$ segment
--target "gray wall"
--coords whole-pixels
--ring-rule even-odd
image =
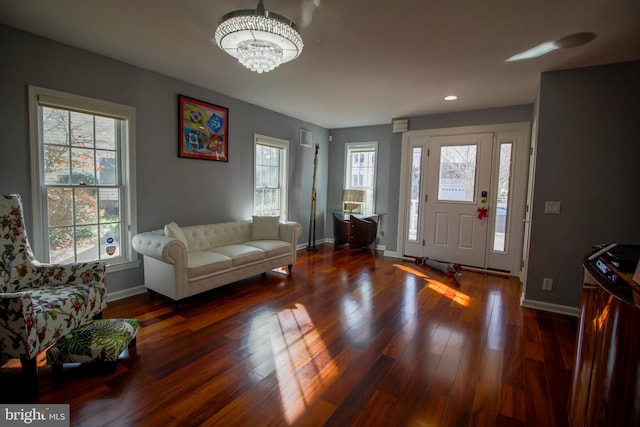
[[[28,232],[32,231],[27,85],[33,85],[136,107],[136,155],[138,231],[157,229],[171,221],[186,225],[235,220],[250,219],[253,206],[253,134],[257,133],[290,141],[289,219],[300,222],[304,228],[299,244],[306,243],[310,214],[313,149],[299,146],[299,132],[300,128],[312,131],[314,143],[320,144],[317,180],[317,236],[324,236],[324,217],[327,204],[328,130],[190,84],[82,50],[61,44],[5,26],[0,26],[0,95],[0,160],[0,194],[19,192],[24,200]],[[178,145],[177,94],[182,94],[229,108],[229,163],[224,163],[177,157]],[[108,289],[112,292],[143,284],[143,273],[141,268],[107,274]]]
[[[345,143],[378,142],[378,149],[376,163],[376,177],[375,212],[385,214],[379,228],[386,236],[379,240],[378,245],[388,244],[386,233],[388,229],[388,213],[389,175],[391,164],[391,125],[372,126],[336,129],[331,130],[330,155],[330,162],[328,182],[327,231],[328,236],[333,236],[332,211],[340,210],[342,191],[344,187],[345,155]]]
[[[640,244],[640,139],[637,126],[640,119],[640,62],[633,62],[546,73],[542,73],[539,99],[538,140],[529,260],[525,299],[575,307],[579,305],[582,273],[581,260],[594,244],[614,242]],[[544,201],[558,201],[562,203],[560,216],[544,214]],[[551,292],[541,290],[543,278],[553,278],[554,286]]]

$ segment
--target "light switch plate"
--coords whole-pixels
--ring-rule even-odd
[[[560,214],[561,206],[561,202],[557,201],[546,201],[545,204],[545,214],[554,214],[558,215]]]

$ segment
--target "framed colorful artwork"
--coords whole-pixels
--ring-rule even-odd
[[[183,157],[228,162],[228,109],[199,100],[179,95],[179,156]]]

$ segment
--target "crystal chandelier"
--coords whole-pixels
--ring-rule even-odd
[[[295,24],[290,20],[282,16],[264,9],[263,0],[259,0],[256,10],[251,9],[239,10],[228,13],[221,18],[213,39],[220,48],[233,57],[237,58],[242,65],[258,73],[269,72],[283,63],[289,62],[299,56],[304,46],[302,38]]]

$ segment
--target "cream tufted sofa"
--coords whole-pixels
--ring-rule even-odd
[[[241,279],[264,273],[275,268],[287,265],[290,272],[297,255],[297,240],[301,233],[301,225],[296,222],[278,222],[277,217],[253,217],[253,221],[231,222],[181,227],[174,223],[167,224],[164,229],[142,233],[135,235],[132,242],[134,249],[144,257],[145,286],[151,293],[156,292],[173,299],[177,305],[180,300],[224,285]]]

